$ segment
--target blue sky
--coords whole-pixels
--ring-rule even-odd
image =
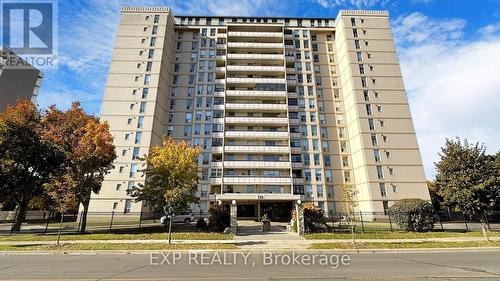
[[[175,14],[211,15],[230,15],[320,17],[335,17],[339,9],[383,9],[389,11],[401,65],[427,176],[430,180],[435,174],[433,162],[437,161],[439,149],[446,137],[451,138],[458,136],[485,143],[492,153],[500,148],[500,97],[500,75],[498,70],[500,65],[500,0],[413,0],[401,1],[379,0],[234,0],[131,1],[103,0],[73,1],[61,0],[59,4],[59,69],[46,71],[38,101],[42,107],[55,103],[61,108],[68,107],[71,101],[80,100],[87,111],[98,114],[111,56],[115,34],[118,26],[120,5],[170,6]]]

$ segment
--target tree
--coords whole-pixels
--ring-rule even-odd
[[[44,138],[41,123],[42,118],[41,114],[37,108],[31,101],[25,100],[19,100],[15,106],[9,106],[4,113],[0,113],[0,194],[7,194],[16,202],[17,208],[15,220],[12,226],[12,231],[19,231],[22,223],[25,219],[27,210],[30,202],[33,198],[43,193],[43,185],[50,182],[52,178],[62,174],[64,168],[65,158],[64,154],[56,144],[50,140]]]
[[[354,224],[353,225],[354,217],[354,212],[358,205],[357,197],[358,193],[358,191],[354,185],[348,184],[343,184],[341,187],[342,197],[346,210],[348,214],[348,218],[350,223],[352,236],[353,244],[355,243],[355,239]]]
[[[407,231],[421,232],[430,231],[434,226],[435,219],[434,216],[434,209],[431,203],[421,199],[417,198],[400,199],[389,208],[390,213],[395,220],[401,227]]]
[[[441,147],[440,161],[435,164],[437,169],[436,182],[439,192],[446,203],[455,208],[466,216],[470,217],[474,216],[479,218],[483,234],[486,240],[490,240],[486,229],[487,219],[492,213],[495,207],[500,201],[500,167],[495,156],[485,155],[486,146],[478,144],[470,144],[465,138],[463,141],[457,138],[456,140],[446,140],[445,147]]]
[[[54,209],[60,213],[60,221],[57,240],[57,244],[59,247],[61,231],[64,215],[67,211],[72,209],[76,207],[78,203],[77,201],[76,192],[77,183],[70,174],[64,174],[64,175],[54,179],[51,183],[45,184],[44,187],[46,191],[48,196],[54,201]]]
[[[315,205],[311,202],[307,202],[302,205],[302,209],[304,221],[304,232],[309,233],[315,232],[320,229],[323,228],[323,229],[328,228],[324,214],[322,209]],[[292,220],[294,224],[296,230],[297,224],[297,216],[295,208],[292,212]]]
[[[142,171],[146,178],[145,183],[133,188],[128,191],[131,196],[138,202],[143,201],[155,210],[166,210],[167,214],[172,214],[185,211],[189,207],[189,203],[197,201],[195,195],[197,189],[198,177],[197,156],[201,154],[202,150],[198,147],[193,147],[188,143],[183,141],[177,142],[170,138],[163,138],[163,146],[158,146],[151,148],[149,154],[144,158],[146,167]]]
[[[97,117],[85,113],[78,102],[74,102],[69,110],[62,112],[52,105],[47,111],[43,121],[47,138],[55,142],[65,151],[67,159],[68,170],[67,172],[77,184],[75,193],[79,203],[83,205],[83,212],[81,216],[81,226],[80,231],[85,233],[88,212],[91,194],[99,192],[105,175],[113,168],[112,162],[117,158],[113,142],[113,138],[109,131],[109,127],[107,123],[101,123]]]
[[[439,195],[438,188],[434,182],[432,181],[427,181],[427,186],[430,194],[431,200],[433,207],[437,212],[441,210],[441,205],[442,207],[443,200],[442,196]]]

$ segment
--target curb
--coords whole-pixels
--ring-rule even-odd
[[[124,250],[93,250],[71,251],[34,251],[30,252],[18,251],[0,251],[0,256],[19,255],[17,256],[28,255],[62,255],[79,256],[102,255],[143,255],[152,253],[167,252],[183,252],[187,253],[195,251],[202,252],[242,252],[259,253],[272,251],[277,253],[282,252],[290,252],[305,253],[309,252],[322,253],[356,254],[374,254],[397,253],[427,253],[431,252],[435,253],[446,252],[478,252],[491,251],[493,252],[500,251],[500,247],[469,247],[467,248],[429,248],[407,249],[316,249],[275,249],[271,250],[259,249],[246,249],[220,250],[202,249],[198,250],[194,249],[190,250],[132,250],[128,251]]]

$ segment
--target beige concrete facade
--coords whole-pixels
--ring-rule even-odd
[[[278,210],[283,202],[313,201],[326,212],[342,211],[340,186],[345,183],[354,184],[359,191],[359,210],[369,212],[382,212],[397,199],[416,197],[429,200],[422,163],[390,28],[387,12],[377,11],[340,11],[336,19],[320,19],[174,16],[169,8],[124,7],[122,13],[103,103],[101,107],[101,118],[109,122],[116,146],[118,158],[112,171],[105,179],[101,192],[91,199],[90,211],[141,212],[144,204],[133,202],[126,192],[128,187],[145,181],[138,171],[143,168],[137,156],[147,154],[149,148],[160,144],[162,136],[168,135],[178,140],[187,140],[205,149],[199,160],[200,174],[199,195],[201,204],[192,206],[194,210],[206,210],[211,202],[237,200],[242,207],[239,216],[252,217],[260,215],[262,210],[280,217],[284,212]]]

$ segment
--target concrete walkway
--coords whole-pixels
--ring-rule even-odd
[[[261,231],[259,222],[249,221],[238,221],[238,231],[235,237],[236,245],[241,249],[308,249],[309,243],[304,238],[299,236],[293,232],[288,232],[286,229],[286,223],[272,222],[270,231]]]

